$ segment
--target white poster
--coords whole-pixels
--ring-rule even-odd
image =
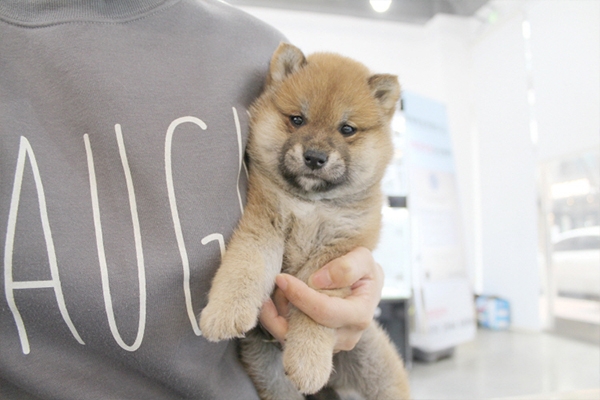
[[[410,214],[412,280],[415,310],[415,330],[411,335],[411,345],[425,351],[437,351],[453,347],[474,337],[476,327],[473,295],[466,276],[465,258],[453,156],[444,104],[405,91],[403,98],[406,123],[406,148],[409,185],[408,207]]]

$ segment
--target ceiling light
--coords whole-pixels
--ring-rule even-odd
[[[531,39],[531,26],[529,21],[528,20],[524,20],[522,23],[522,32],[523,38],[527,40]]]
[[[380,13],[386,12],[389,8],[392,2],[392,0],[370,0],[371,7],[377,12]]]

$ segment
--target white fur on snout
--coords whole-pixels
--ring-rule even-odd
[[[296,144],[286,153],[284,161],[285,166],[288,170],[290,172],[294,174],[301,174],[304,169],[308,169],[305,165],[304,160],[303,149],[301,144]]]
[[[325,170],[329,180],[336,180],[342,177],[346,172],[346,164],[344,160],[338,152],[334,151],[335,152],[330,153],[327,165],[324,169]]]

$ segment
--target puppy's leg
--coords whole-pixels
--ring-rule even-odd
[[[203,336],[212,341],[216,341],[239,337],[255,326],[260,309],[272,292],[276,275],[280,272],[284,246],[283,232],[271,223],[275,217],[271,214],[269,202],[255,191],[249,193],[248,205],[238,227],[231,238],[221,264],[214,278],[208,297],[209,302],[200,315],[200,326]]]
[[[304,396],[295,388],[289,379],[285,376],[282,359],[282,352],[278,344],[273,342],[256,327],[248,333],[247,337],[241,341],[241,360],[247,372],[251,378],[262,400],[304,400]]]
[[[348,388],[353,389],[362,395],[366,400],[406,400],[410,398],[409,383],[406,371],[394,345],[390,341],[387,335],[374,321],[364,332],[359,342],[354,349],[348,352],[340,352],[335,355],[334,363],[335,367],[329,383],[333,388]]]
[[[333,349],[335,344],[335,330],[318,324],[295,307],[291,307],[289,317],[289,326],[283,356],[283,363],[286,374],[299,391],[305,394],[313,394],[320,390],[327,382],[331,374],[332,366]]]

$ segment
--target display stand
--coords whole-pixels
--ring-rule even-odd
[[[414,312],[414,322],[410,337],[411,345],[417,358],[424,361],[433,361],[452,355],[455,345],[474,339],[476,328],[473,294],[466,274],[464,249],[453,156],[445,108],[443,104],[406,91],[403,95],[404,113],[406,120],[406,165],[409,185],[409,197],[408,208],[410,215],[411,266]]]

